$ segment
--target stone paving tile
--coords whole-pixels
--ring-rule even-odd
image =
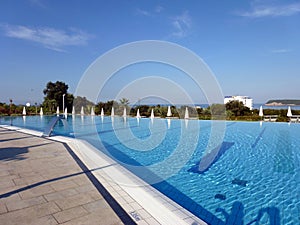
[[[45,203],[40,205],[27,208],[10,212],[3,214],[0,215],[0,221],[3,221],[5,225],[26,224],[41,224],[45,225],[40,221],[47,219],[47,221],[49,217],[44,217],[46,216],[50,215],[59,211],[61,210],[53,203]],[[43,217],[45,218],[43,220],[42,217]]]
[[[71,181],[73,180],[68,180],[64,179],[62,180],[60,180],[56,182],[53,182],[52,181],[51,186],[55,191],[59,191],[71,188],[79,187],[78,186],[75,182]]]
[[[71,220],[74,219],[84,216],[88,214],[88,211],[83,208],[82,206],[78,206],[78,207],[71,208],[54,214],[53,215],[55,218],[59,223],[63,223]]]
[[[0,198],[0,203],[8,204],[9,202],[20,201],[22,200],[18,194],[13,194],[15,195],[11,195],[9,196],[4,198]],[[0,194],[6,193],[10,191],[12,190],[7,191]]]
[[[94,200],[104,199],[103,198],[103,196],[99,194],[100,193],[96,190],[92,190],[86,193],[87,194]]]
[[[81,186],[85,185],[90,184],[90,182],[86,176],[76,176],[71,179],[76,183]]]
[[[91,213],[102,209],[108,208],[110,207],[107,202],[103,199],[100,199],[102,200],[98,200],[93,202],[88,203],[82,206],[87,210],[87,211]]]
[[[32,188],[19,193],[22,199],[27,199],[40,196],[51,193],[55,192],[55,190],[49,185],[41,185],[35,188]]]
[[[63,199],[61,199],[55,200],[55,203],[63,210],[75,207],[76,206],[83,205],[90,202],[94,201],[94,199],[90,196],[89,195],[80,193],[80,194],[73,196],[67,197]]]
[[[19,175],[21,173],[31,173],[32,171],[32,170],[28,165],[22,164],[19,162],[14,162],[14,165],[11,166],[10,174],[14,174]],[[11,164],[11,162],[7,163],[10,164]]]
[[[75,187],[76,191],[78,191],[80,193],[91,192],[89,191],[95,190],[95,187],[90,183],[88,184],[82,185],[76,188]]]
[[[23,186],[31,184],[40,182],[44,180],[44,178],[43,177],[36,174],[36,175],[24,177],[20,177],[20,178],[13,179],[14,184],[17,185],[23,185]]]
[[[5,179],[10,180],[14,181],[12,180],[17,179],[21,177],[17,174],[10,174],[8,170],[8,175],[2,176],[0,176],[0,180],[5,180]]]
[[[1,180],[0,181],[0,187],[4,188],[13,187],[16,185],[14,183],[13,180],[9,179],[5,179],[5,178]]]
[[[19,216],[19,214],[15,213],[10,215],[8,214],[7,213],[6,217],[0,217],[0,219],[5,221],[6,222],[2,224],[4,225],[45,225],[54,225],[58,224],[58,223],[52,215],[49,215],[42,217],[39,218],[30,216]],[[0,223],[1,225],[2,223],[0,221]]]
[[[8,211],[5,204],[4,203],[0,203],[0,214],[2,214],[8,212]]]
[[[0,174],[1,180],[3,176],[7,176],[10,175],[8,170],[3,169],[2,171],[2,168],[0,168]]]
[[[18,201],[11,201],[7,203],[6,202],[6,206],[8,210],[8,211],[12,211],[20,209],[29,207],[34,205],[38,205],[44,203],[46,203],[46,201],[41,195],[40,197],[36,197],[31,199],[22,200]]]
[[[37,218],[32,221],[31,225],[54,225],[58,224],[58,223],[55,218],[52,215],[48,215],[40,218]]]
[[[74,173],[74,171],[70,170],[72,171],[61,170],[63,169],[53,168],[54,169],[49,168],[49,170],[45,171],[44,174],[40,175],[45,179],[43,180],[47,180],[56,179],[57,178],[66,176]]]
[[[42,180],[44,178],[40,177],[37,177],[38,175],[39,174],[35,171],[30,171],[32,172],[19,172],[18,174],[20,178],[26,178],[31,177],[29,178],[36,177]],[[31,167],[31,165],[28,166]]]
[[[109,209],[103,209],[103,210],[95,212],[79,218],[72,220],[69,221],[65,223],[61,223],[64,225],[94,225],[98,224],[109,225],[119,225],[123,224],[120,220],[116,215],[112,215],[109,213]]]
[[[72,188],[70,189],[66,189],[61,191],[57,191],[49,194],[45,194],[44,197],[48,202],[51,201],[57,200],[60,199],[64,199],[64,198],[78,194],[78,190],[77,192],[76,190]]]
[[[47,203],[42,204],[35,206],[32,207],[32,209],[36,212],[34,213],[38,216],[36,217],[40,217],[53,214],[61,210],[59,208],[54,202],[49,202]]]

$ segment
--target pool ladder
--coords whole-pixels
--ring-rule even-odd
[[[59,120],[61,120],[65,126],[66,124],[66,120],[64,116],[54,116],[50,121],[46,128],[45,129],[42,135],[44,137],[50,137],[54,127]]]

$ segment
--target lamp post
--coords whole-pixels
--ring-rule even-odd
[[[63,113],[65,109],[65,101],[64,100],[65,94],[63,94]]]
[[[11,113],[12,104],[13,100],[12,99],[8,100],[10,101],[10,112],[9,110],[10,117],[11,115],[12,111]]]
[[[12,127],[12,116],[11,118],[12,111],[11,113],[12,104],[13,100],[12,99],[8,100],[10,101],[10,113],[9,111],[10,117],[10,124]]]

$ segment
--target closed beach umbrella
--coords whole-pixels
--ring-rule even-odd
[[[75,107],[73,105],[72,110],[72,115],[75,115]]]
[[[66,107],[64,112],[65,116],[67,116],[67,109]]]
[[[167,117],[171,117],[172,115],[170,106],[168,106]]]
[[[42,117],[43,113],[43,110],[41,106],[40,110],[40,114]]]
[[[140,112],[138,108],[136,117],[138,118],[142,117],[140,115]]]
[[[104,116],[104,111],[102,107],[101,110],[101,114],[99,115]]]
[[[22,115],[24,115],[25,117],[26,113],[26,109],[24,105]]]
[[[260,106],[259,115],[261,117],[263,117],[263,110],[262,106]]]
[[[150,118],[153,119],[154,117],[154,110],[152,108],[151,113],[151,114]]]
[[[92,107],[91,110],[91,116],[95,116],[94,107]]]
[[[126,107],[124,107],[123,116],[124,117],[128,116],[127,115],[126,111]]]
[[[287,117],[292,117],[292,114],[290,106],[288,108]]]
[[[189,119],[189,114],[187,106],[185,112],[185,117],[183,118],[188,119]]]
[[[57,106],[57,109],[56,114],[59,115],[59,106]]]
[[[111,117],[114,117],[114,107],[112,107],[111,112]]]
[[[81,113],[80,113],[83,117],[84,113],[84,109],[82,105],[81,109]]]

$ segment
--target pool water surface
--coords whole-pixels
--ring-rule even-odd
[[[86,140],[150,184],[164,194],[203,220],[211,224],[300,224],[300,124],[247,122],[225,122],[225,134],[215,156],[212,160],[207,150],[212,128],[212,121],[165,119],[143,119],[115,117],[68,116],[66,123],[59,121],[53,130],[53,134],[79,138]],[[51,116],[28,116],[26,117],[4,117],[0,118],[0,124],[9,124],[36,130],[43,131],[51,119]],[[202,171],[199,164],[202,159],[205,166]]]

